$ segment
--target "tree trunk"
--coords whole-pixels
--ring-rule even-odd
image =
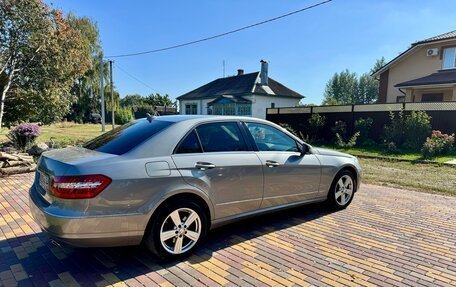
[[[4,104],[6,97],[6,95],[10,87],[14,77],[15,68],[16,60],[14,60],[16,59],[12,60],[9,73],[7,78],[6,83],[3,87],[3,88],[0,100],[0,129],[1,131],[3,120],[4,108]]]

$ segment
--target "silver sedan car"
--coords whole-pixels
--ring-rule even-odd
[[[150,250],[161,258],[172,258],[187,254],[201,242],[209,229],[246,217],[290,207],[324,201],[334,209],[343,209],[350,204],[359,186],[362,173],[357,159],[351,155],[310,146],[276,124],[255,118],[227,116],[163,116],[140,119],[119,127],[92,140],[81,147],[71,147],[45,152],[39,160],[34,183],[30,190],[30,205],[33,217],[45,232],[57,240],[76,246],[111,246],[144,244]]]

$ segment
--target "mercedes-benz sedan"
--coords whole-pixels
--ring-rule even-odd
[[[111,246],[144,244],[153,252],[163,258],[173,258],[190,252],[200,243],[209,229],[241,218],[275,210],[311,203],[325,201],[334,208],[341,209],[347,207],[353,199],[360,182],[361,169],[356,157],[338,152],[312,147],[279,126],[267,121],[253,118],[228,116],[163,116],[140,119],[119,127],[92,140],[81,147],[72,147],[46,152],[41,156],[33,185],[30,190],[30,207],[35,220],[52,238],[77,246]]]

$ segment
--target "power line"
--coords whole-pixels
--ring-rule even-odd
[[[126,54],[115,55],[104,57],[107,58],[117,58],[135,56],[153,53],[165,51],[191,45],[221,37],[248,29],[281,19],[289,16],[309,10],[330,2],[333,0],[326,0],[315,4],[311,5],[298,10],[272,18],[259,22],[246,26],[233,30],[219,34],[204,38],[188,42],[166,47],[157,49],[139,52]]]
[[[135,80],[139,83],[152,90],[152,91],[157,93],[157,91],[152,87],[146,83],[130,73],[121,67],[116,63],[114,63],[115,67],[116,67],[120,70],[125,74],[131,78]]]

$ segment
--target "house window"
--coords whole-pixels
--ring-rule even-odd
[[[456,47],[451,47],[449,48],[445,48],[443,54],[443,59],[442,68],[445,69],[452,69],[456,68]]]
[[[443,100],[443,93],[432,93],[428,94],[422,94],[421,102],[442,102]]]
[[[224,115],[236,115],[236,111],[235,108],[236,108],[234,103],[226,103],[228,104],[224,104]]]
[[[242,116],[250,116],[251,114],[251,104],[238,104],[237,107],[237,115]]]
[[[197,104],[193,103],[190,103],[185,105],[185,114],[188,115],[194,115],[198,114],[197,111]]]
[[[213,104],[212,107],[212,114],[215,115],[231,115],[246,116],[250,116],[251,114],[251,104],[240,104],[230,103],[227,103],[223,104]]]

